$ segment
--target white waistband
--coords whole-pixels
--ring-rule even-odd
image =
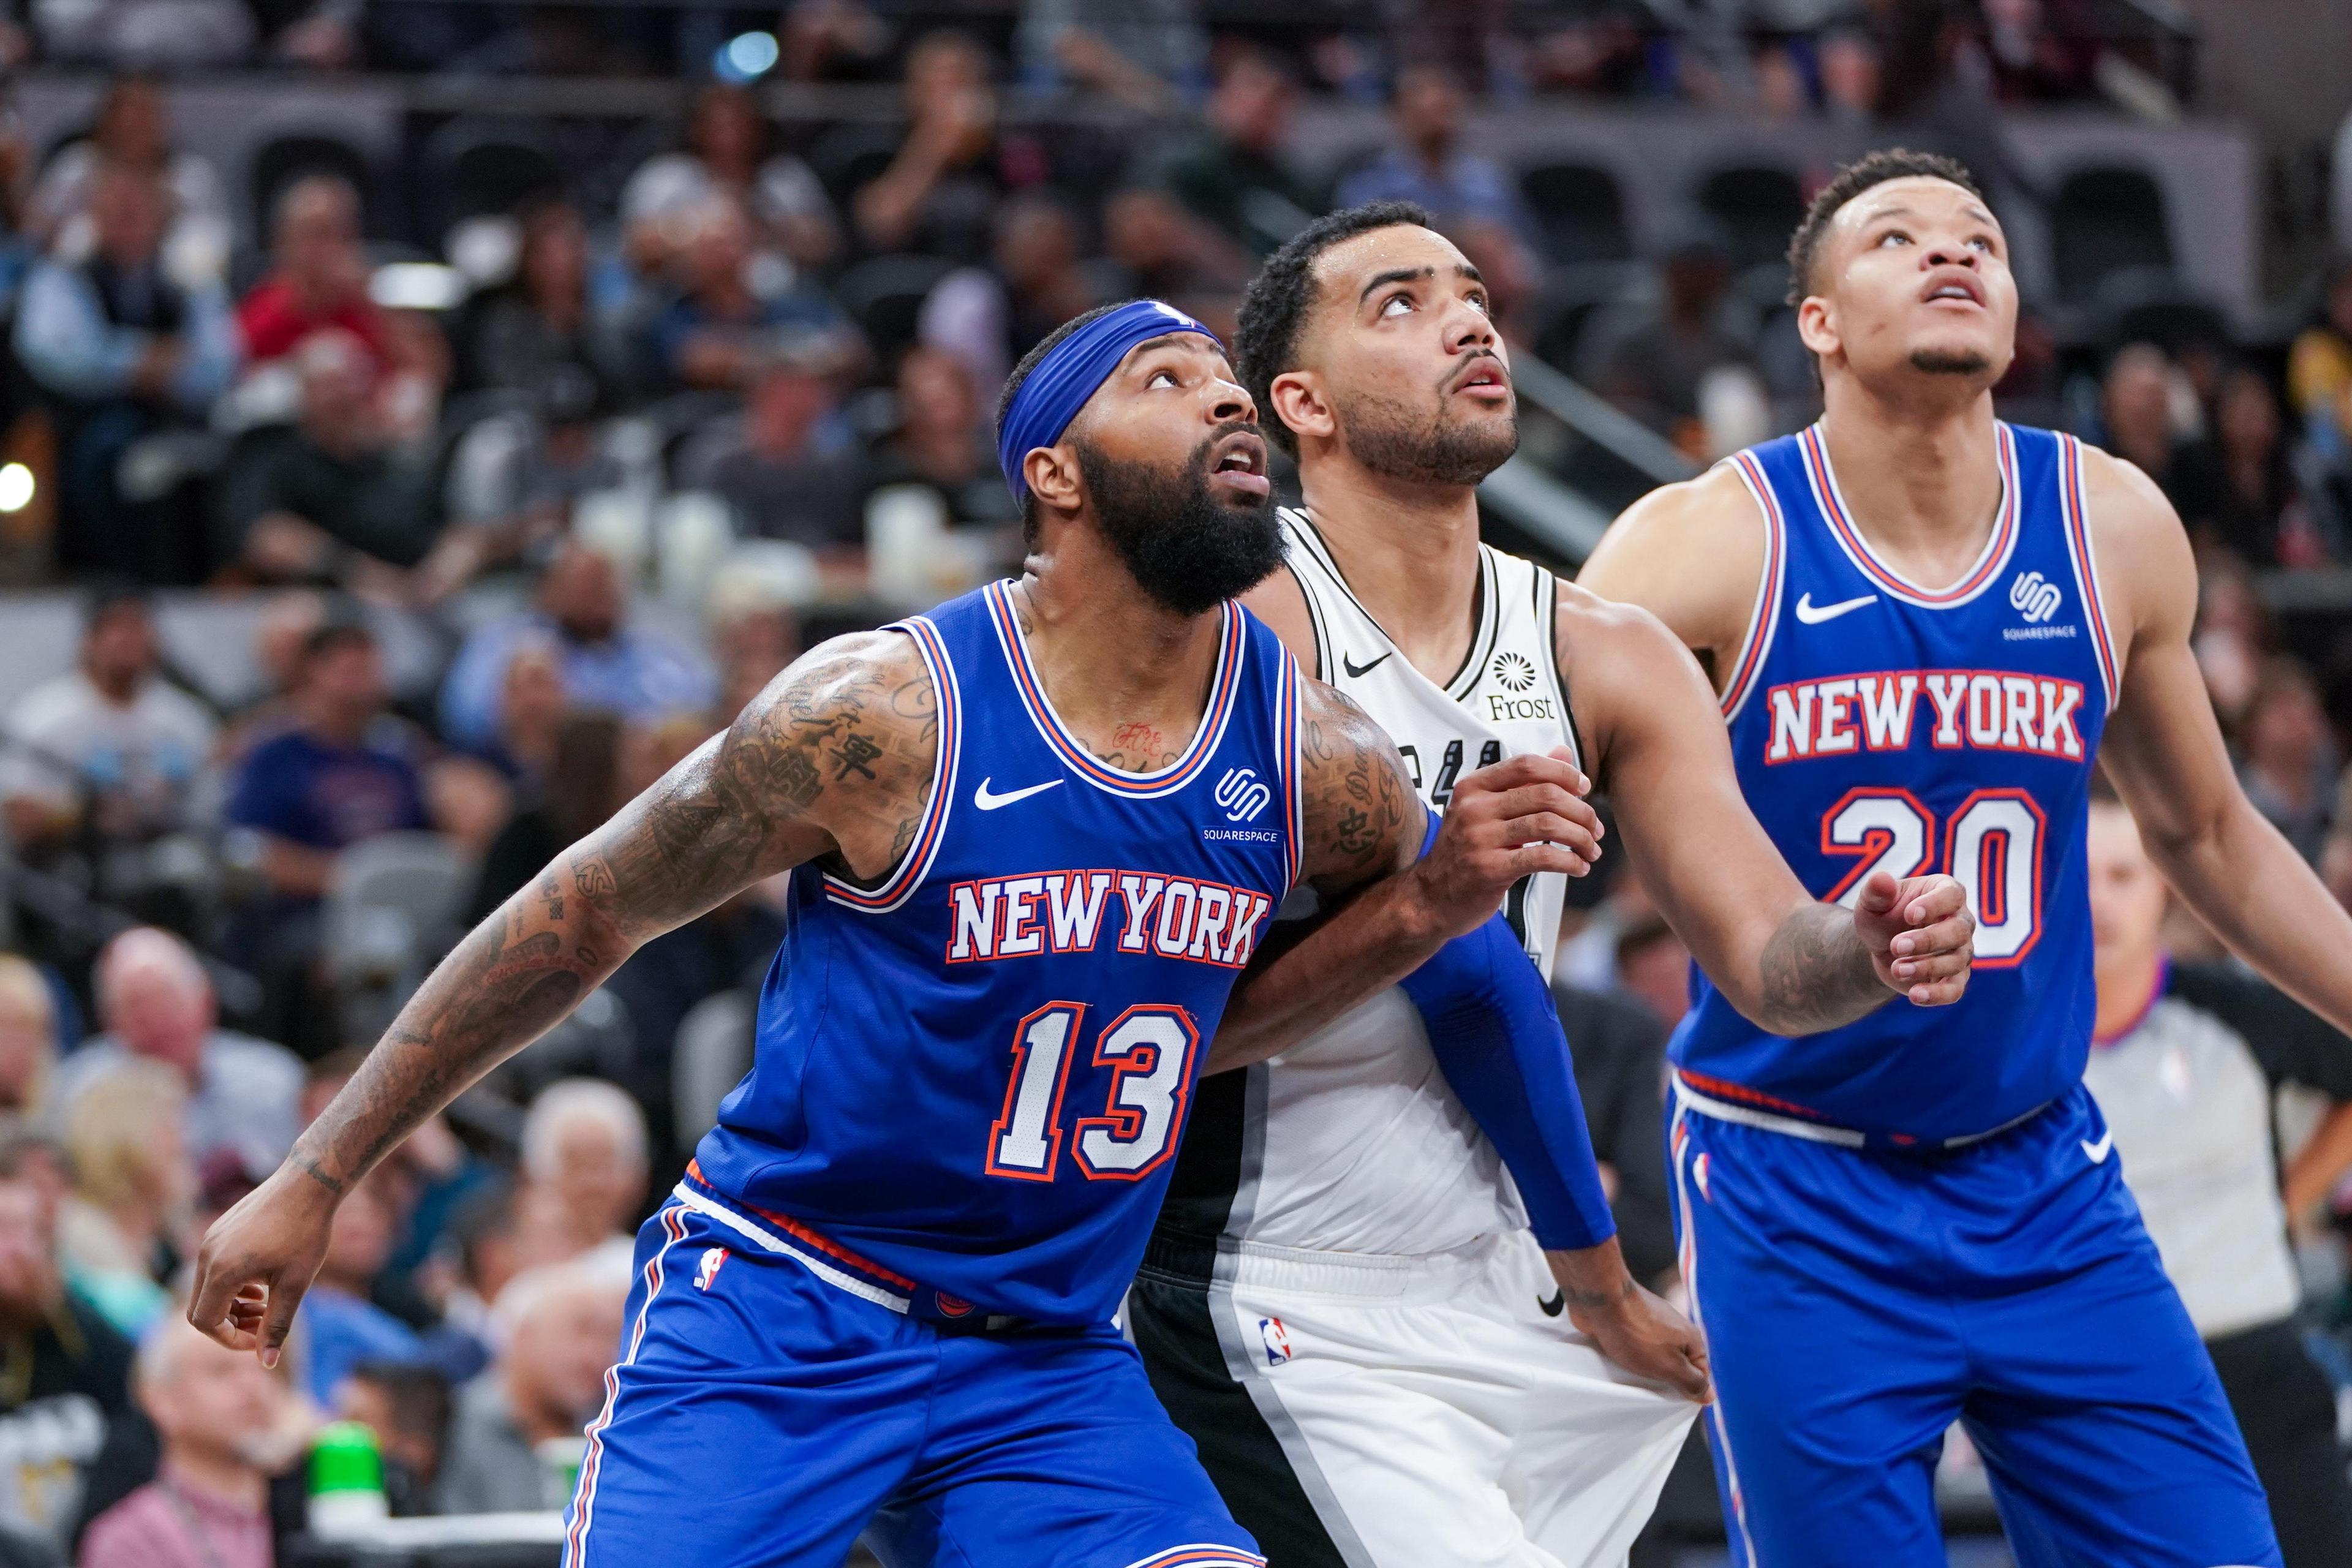
[[[1237,1287],[1400,1302],[1448,1296],[1488,1268],[1500,1249],[1520,1233],[1486,1235],[1446,1252],[1419,1255],[1384,1255],[1293,1248],[1246,1241],[1224,1243],[1219,1250],[1217,1278]]]
[[[1868,1135],[1861,1131],[1779,1115],[1711,1097],[1691,1088],[1679,1070],[1672,1078],[1678,1103],[1712,1119],[1737,1123],[1841,1147],[1859,1149],[1868,1146]],[[1927,1150],[1958,1150],[1996,1137],[2032,1119],[2054,1102],[2047,1100],[1990,1130],[1917,1144]]]

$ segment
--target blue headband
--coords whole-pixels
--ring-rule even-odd
[[[1181,310],[1155,300],[1138,300],[1118,306],[1070,333],[1045,356],[1020,386],[1002,423],[998,440],[1000,466],[1016,502],[1027,498],[1023,461],[1031,450],[1056,444],[1076,415],[1137,344],[1174,332],[1198,332],[1223,347],[1211,330]]]

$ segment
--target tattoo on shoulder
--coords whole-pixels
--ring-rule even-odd
[[[1302,711],[1301,745],[1306,817],[1307,874],[1318,881],[1346,887],[1370,881],[1394,868],[1402,853],[1400,845],[1413,818],[1412,793],[1400,759],[1388,737],[1349,698],[1328,688],[1312,684]]]

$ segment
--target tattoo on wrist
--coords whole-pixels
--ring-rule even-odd
[[[1629,1276],[1622,1277],[1615,1288],[1604,1290],[1580,1289],[1561,1283],[1559,1288],[1570,1308],[1580,1310],[1599,1310],[1613,1306],[1632,1297],[1636,1288]]]
[[[312,1157],[298,1150],[292,1155],[295,1163],[330,1194],[340,1198],[346,1193],[346,1184],[330,1173]]]

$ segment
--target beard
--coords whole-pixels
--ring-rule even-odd
[[[1518,441],[1516,414],[1492,419],[1448,418],[1444,390],[1434,409],[1424,416],[1401,400],[1367,393],[1347,393],[1335,399],[1349,449],[1368,470],[1384,477],[1417,482],[1474,487],[1512,456]]]
[[[1101,533],[1147,596],[1177,615],[1192,617],[1245,592],[1270,574],[1284,558],[1284,544],[1271,499],[1233,505],[1219,500],[1209,489],[1209,450],[1216,443],[1253,425],[1236,421],[1219,426],[1182,462],[1166,469],[1111,461],[1084,440],[1073,443]]]
[[[1974,376],[1982,374],[1990,370],[1991,363],[1986,355],[1978,351],[1924,348],[1914,351],[1908,361],[1912,368],[1923,374],[1936,375]]]

